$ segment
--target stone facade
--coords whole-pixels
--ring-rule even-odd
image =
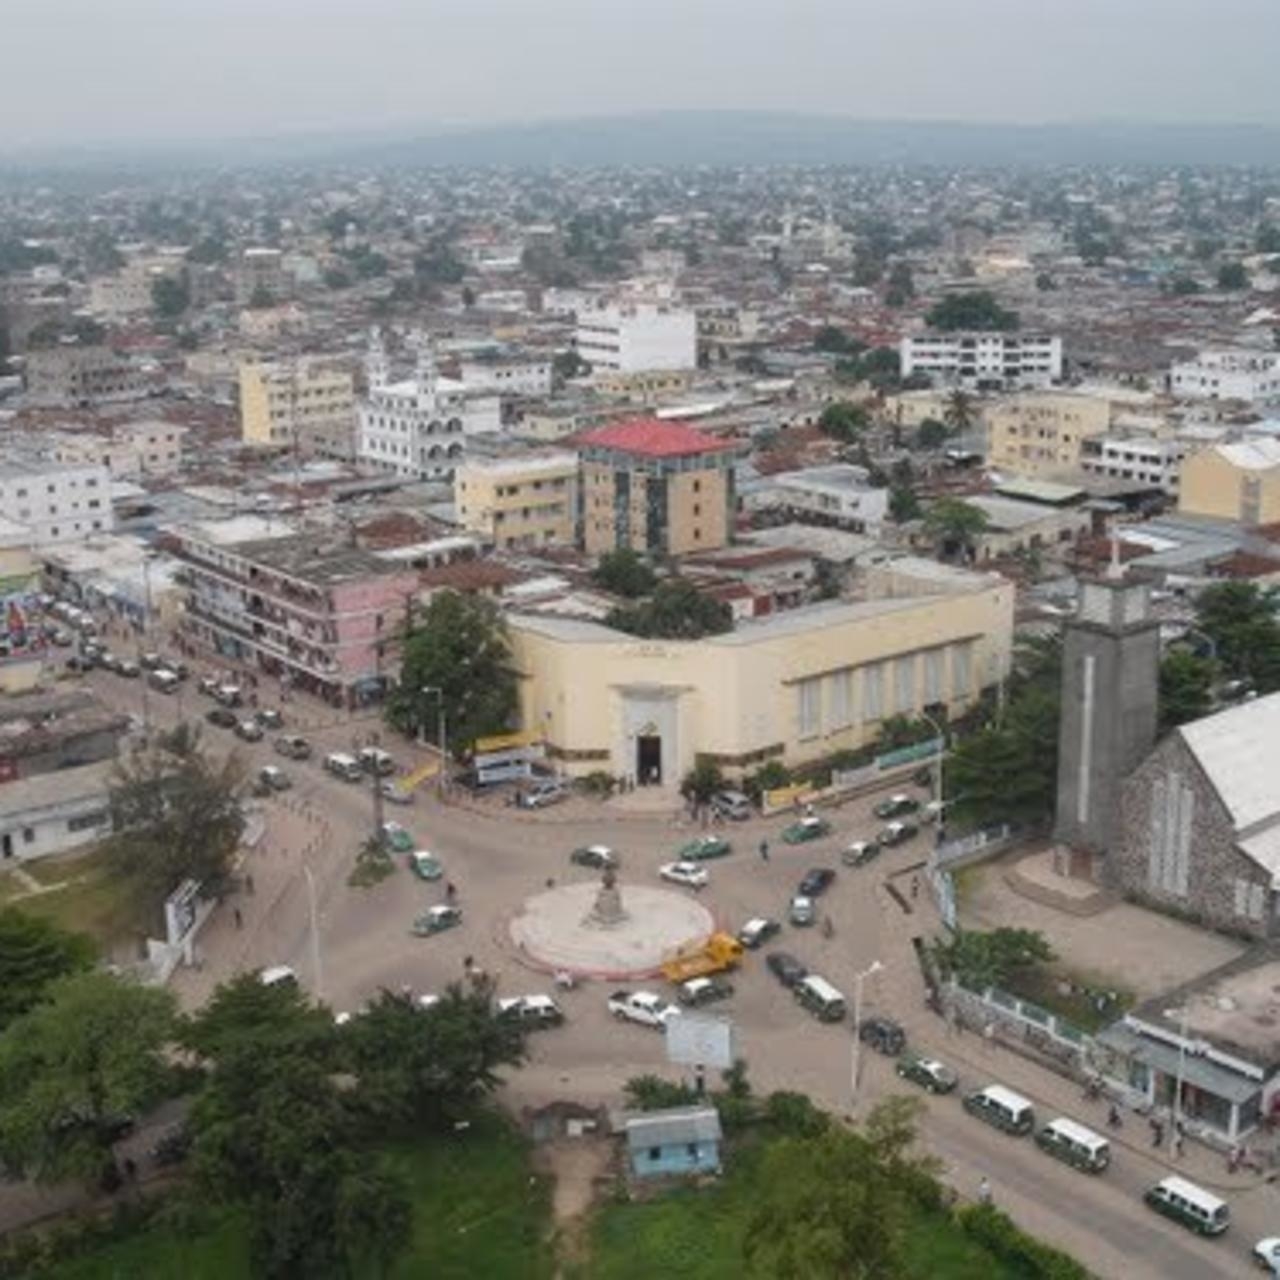
[[[1180,733],[1170,734],[1126,780],[1121,790],[1119,838],[1104,861],[1109,886],[1151,907],[1190,917],[1207,926],[1256,938],[1276,937],[1276,896],[1271,889],[1270,875],[1236,847],[1237,836],[1231,815]]]

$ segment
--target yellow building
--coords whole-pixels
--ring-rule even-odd
[[[952,395],[951,391],[927,390],[918,390],[897,393],[886,397],[884,403],[884,417],[887,422],[906,428],[918,428],[925,420],[946,421]],[[976,417],[981,404],[976,397],[972,397]]]
[[[303,359],[268,363],[247,362],[240,365],[239,375],[242,440],[250,446],[297,449],[304,456],[321,456],[346,460],[354,457],[356,410],[353,379],[350,371],[321,361]]]
[[[722,547],[730,540],[735,505],[733,464],[737,445],[675,421],[643,419],[609,425],[576,437],[582,461],[582,525],[584,550],[595,556],[625,547],[644,554],[674,556]]]
[[[988,465],[996,469],[1031,478],[1046,478],[1079,469],[1082,441],[1106,432],[1110,428],[1112,408],[1110,401],[1104,397],[1060,392],[1031,392],[992,402],[984,412],[988,433]]]
[[[1222,518],[1253,526],[1280,521],[1280,442],[1268,437],[1216,445],[1184,459],[1181,465],[1179,501],[1179,511],[1189,514]]]
[[[794,765],[873,742],[886,718],[940,706],[958,714],[1009,673],[1015,588],[999,575],[973,573],[906,556],[868,573],[868,599],[858,603],[826,603],[741,625],[732,633],[696,641],[643,640],[589,622],[561,617],[510,615],[509,622],[514,662],[519,674],[522,726],[545,737],[551,757],[571,776],[602,770],[643,783],[675,786],[701,755],[731,772],[748,771],[771,759]]]
[[[683,394],[692,384],[694,374],[688,370],[649,370],[632,372],[604,369],[599,369],[592,376],[592,386],[603,395],[620,397],[648,404],[662,397]]]
[[[457,469],[454,482],[455,505],[460,524],[469,531],[480,534],[500,549],[531,549],[554,543],[571,544],[576,541],[578,474],[578,460],[576,454],[562,452],[500,459],[471,459]]]

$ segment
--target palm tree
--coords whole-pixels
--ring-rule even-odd
[[[944,414],[944,422],[957,434],[961,434],[972,426],[975,420],[975,409],[972,397],[962,389],[956,389],[950,394]]]
[[[971,561],[974,557],[978,537],[988,526],[988,517],[982,509],[959,499],[943,498],[933,504],[926,513],[925,526],[934,539],[939,558],[946,559],[952,557]]]

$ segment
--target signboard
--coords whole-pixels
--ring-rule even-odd
[[[473,753],[477,758],[484,754],[507,751],[522,747],[526,748],[541,745],[541,734],[536,731],[523,731],[506,734],[494,735],[477,739],[473,746]]]
[[[491,785],[503,782],[529,779],[533,773],[529,759],[509,759],[492,764],[481,765],[477,762],[475,770],[477,784],[481,786]]]
[[[193,880],[187,879],[166,899],[164,907],[167,941],[170,946],[176,946],[182,943],[194,926],[200,890],[199,884]]]
[[[679,1017],[668,1019],[665,1033],[668,1062],[677,1064],[726,1070],[732,1066],[735,1059],[735,1038],[730,1018],[701,1014],[682,1013]]]
[[[775,812],[809,796],[813,793],[813,787],[809,782],[792,784],[764,792],[762,798],[762,807],[766,813]]]
[[[878,757],[876,762],[879,769],[884,770],[900,765],[920,760],[933,759],[943,753],[944,744],[941,739],[936,738],[893,750]]]

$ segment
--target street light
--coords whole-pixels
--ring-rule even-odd
[[[868,968],[856,974],[854,980],[853,1038],[851,1056],[851,1108],[856,1106],[860,1075],[860,1046],[862,991],[864,981],[882,970],[885,966],[878,960],[874,960]]]
[[[446,714],[442,686],[423,685],[420,691],[425,695],[434,695],[438,701],[438,745],[439,763],[437,783],[439,792],[443,795],[445,787],[446,763]],[[425,732],[425,715],[423,721],[423,729]],[[426,736],[424,731],[421,736]]]

